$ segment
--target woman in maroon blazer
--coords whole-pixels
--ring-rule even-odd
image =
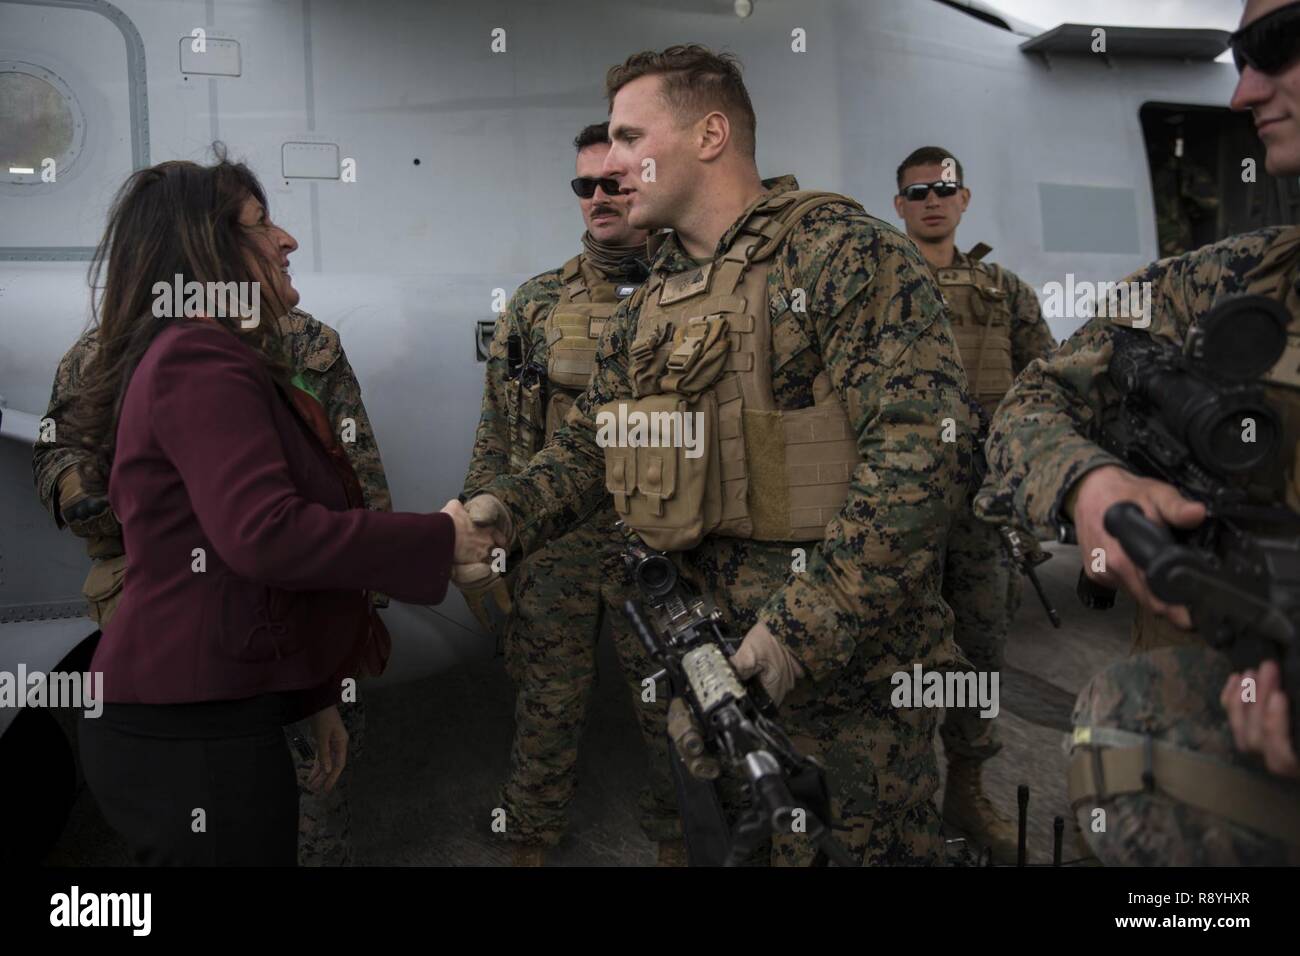
[[[121,523],[129,568],[120,606],[102,635],[91,669],[103,672],[104,714],[81,722],[80,743],[86,778],[109,822],[123,834],[140,862],[168,864],[294,864],[296,853],[297,784],[282,725],[312,715],[319,762],[316,782],[331,785],[344,763],[346,738],[335,706],[375,636],[368,590],[416,603],[440,603],[454,563],[482,562],[500,538],[474,524],[456,500],[436,514],[386,513],[363,509],[357,480],[316,401],[287,366],[275,321],[298,301],[286,268],[294,240],[268,221],[264,193],[250,170],[222,159],[213,167],[168,162],[133,174],[119,194],[92,267],[92,280],[106,277],[97,310],[101,343],[68,424],[95,459],[83,482],[104,489]],[[176,317],[173,282],[240,283],[246,308],[228,316],[210,300]]]

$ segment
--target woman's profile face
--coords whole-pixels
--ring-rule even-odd
[[[260,202],[251,195],[245,198],[240,211],[239,222],[249,233],[258,251],[260,261],[250,262],[250,267],[264,285],[268,286],[288,310],[295,307],[301,298],[293,285],[289,269],[289,255],[298,248],[298,243],[288,232],[271,222]]]

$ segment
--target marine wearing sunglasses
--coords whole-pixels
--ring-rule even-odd
[[[1300,3],[1275,0],[1248,0],[1241,28],[1231,35],[1229,42],[1240,77],[1230,105],[1234,110],[1251,112],[1258,137],[1266,149],[1265,168],[1272,176],[1293,176],[1300,167]]]
[[[937,181],[930,183],[918,183],[907,186],[900,191],[899,195],[909,201],[918,202],[925,200],[932,190],[938,198],[949,198],[955,195],[963,186],[962,182],[942,181]]]
[[[1279,73],[1300,56],[1300,3],[1292,3],[1268,14],[1239,29],[1230,36],[1229,43],[1238,73],[1244,72],[1246,65],[1269,76]]]

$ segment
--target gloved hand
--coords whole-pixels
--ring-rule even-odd
[[[476,525],[494,527],[501,535],[501,546],[509,548],[513,538],[513,525],[509,511],[499,499],[489,494],[479,494],[469,500],[465,507]]]
[[[74,465],[65,469],[58,477],[58,510],[65,523],[75,536],[85,538],[120,536],[121,527],[110,507],[107,498],[89,495],[83,486],[79,468]]]
[[[764,624],[760,623],[750,629],[731,660],[732,665],[743,681],[757,674],[761,684],[774,704],[779,704],[794,686],[795,682],[805,676],[804,668],[785,645],[774,636]]]
[[[486,518],[485,505],[476,506],[477,516],[454,498],[440,510],[452,518],[455,528],[454,566],[470,566],[487,563],[494,547],[509,547],[509,537],[500,526],[500,519],[496,522]],[[505,514],[505,528],[509,529],[509,516]],[[503,512],[504,506],[492,499]],[[455,580],[455,568],[452,575]]]

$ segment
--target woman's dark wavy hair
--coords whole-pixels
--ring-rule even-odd
[[[89,269],[93,322],[97,327],[98,347],[62,427],[70,434],[65,440],[89,453],[81,472],[86,489],[106,494],[115,449],[118,418],[130,378],[155,337],[171,323],[193,319],[154,316],[155,282],[170,285],[179,273],[182,282],[259,282],[261,322],[253,329],[242,329],[239,316],[213,317],[257,351],[276,380],[287,384],[292,374],[280,334],[279,318],[289,312],[270,285],[250,267],[250,262],[264,263],[268,276],[277,268],[254,243],[255,227],[240,225],[241,207],[250,196],[267,208],[266,195],[256,176],[242,163],[228,161],[224,145],[213,144],[217,162],[210,167],[187,161],[167,161],[133,173],[114,196],[106,231],[95,252]]]

